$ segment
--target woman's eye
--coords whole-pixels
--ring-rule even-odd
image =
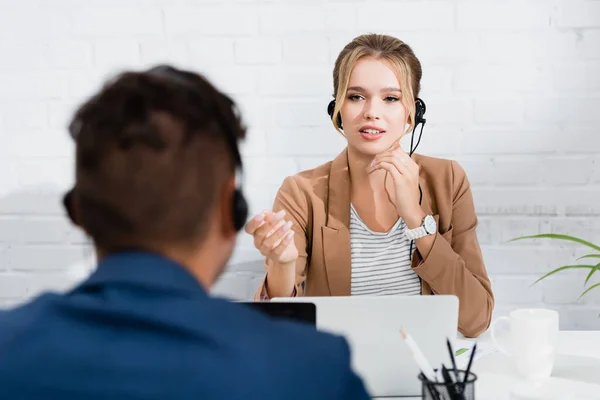
[[[362,97],[362,96],[354,94],[353,95],[349,95],[348,98],[349,100],[353,101],[357,101],[363,98]]]
[[[399,100],[397,97],[389,96],[385,98],[385,101],[388,102],[395,102]]]

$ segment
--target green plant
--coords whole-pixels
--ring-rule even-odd
[[[597,259],[600,261],[600,247],[582,239],[572,236],[557,234],[537,234],[539,235],[524,236],[512,239],[509,242],[526,239],[553,239],[578,243],[594,250],[599,253],[588,254],[578,258],[576,261],[579,261],[583,259]],[[555,269],[546,274],[534,282],[532,285],[556,273],[567,270],[582,269],[588,269],[590,270],[584,282],[584,288],[585,288],[595,272],[600,270],[600,262],[596,265],[582,264],[566,265]],[[585,289],[579,298],[580,298],[595,288],[600,287],[600,282],[598,282]]]

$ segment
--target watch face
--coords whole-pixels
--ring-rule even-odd
[[[430,234],[435,233],[436,229],[436,224],[435,219],[431,216],[429,215],[425,217],[424,223],[424,227],[428,234]]]

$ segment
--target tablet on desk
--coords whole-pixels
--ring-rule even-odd
[[[271,301],[266,302],[242,302],[240,303],[255,308],[272,317],[292,320],[298,322],[306,323],[316,328],[316,307],[314,303],[307,302],[303,303],[295,303]]]

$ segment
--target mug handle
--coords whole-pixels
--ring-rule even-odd
[[[491,337],[493,342],[496,347],[496,348],[509,357],[513,355],[512,354],[499,344],[496,338],[495,332],[495,328],[497,323],[503,320],[510,321],[509,317],[503,316],[494,320],[491,326]]]

